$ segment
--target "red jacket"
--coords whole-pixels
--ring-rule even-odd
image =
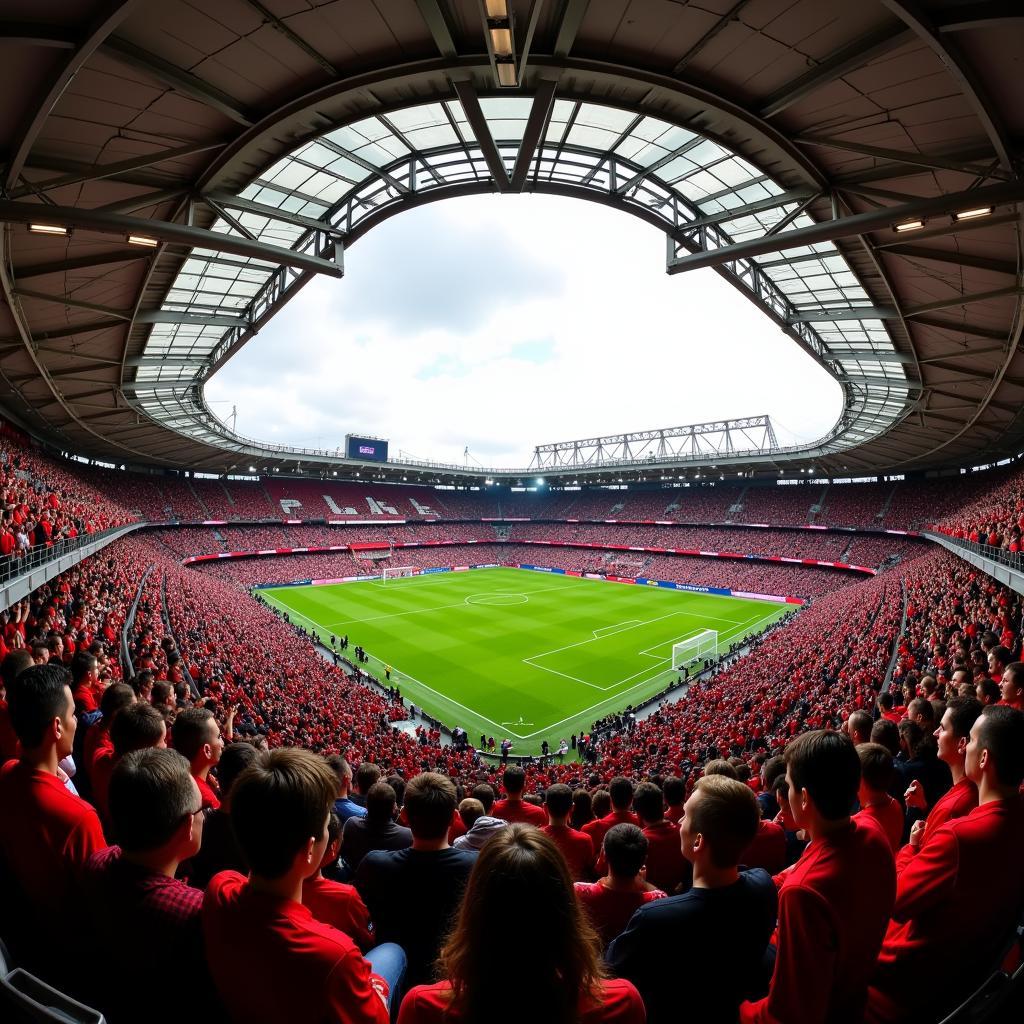
[[[740,1008],[740,1024],[861,1024],[867,988],[892,910],[895,892],[895,867],[891,849],[878,828],[851,822],[848,827],[830,838],[812,840],[797,863],[785,874],[779,895],[778,952],[768,997],[755,1002],[744,1002]]]
[[[496,802],[492,807],[491,816],[513,823],[523,823],[533,825],[540,828],[548,824],[547,814],[541,807],[522,801],[505,799]]]
[[[915,847],[906,843],[897,855],[896,864],[898,873],[902,871],[927,844],[941,826],[952,820],[966,816],[978,805],[978,794],[976,785],[965,777],[945,793],[933,806],[927,817],[919,845]]]
[[[608,830],[616,824],[628,823],[639,826],[639,820],[636,815],[629,811],[613,811],[603,818],[590,821],[583,826],[582,831],[591,837],[596,855],[600,856],[604,837]]]
[[[876,1020],[940,1019],[982,981],[985,973],[997,966],[996,961],[1024,903],[1024,806],[1018,797],[1007,801],[990,801],[941,827],[900,874],[892,920],[886,933],[870,993],[870,1018]]]
[[[681,853],[681,844],[678,827],[666,820],[645,826],[642,830],[649,843],[646,861],[646,878],[648,882],[669,894],[675,893],[677,887],[685,881],[688,885],[692,877],[692,867]]]
[[[594,864],[594,849],[590,838],[584,833],[566,826],[553,826],[549,824],[540,829],[553,840],[562,852],[574,881],[583,881],[589,876]]]

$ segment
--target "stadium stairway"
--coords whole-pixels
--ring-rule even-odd
[[[816,502],[812,503],[808,511],[808,515],[807,520],[808,524],[814,524],[817,516],[821,514],[824,508],[825,499],[830,485],[826,484],[823,488],[821,493]]]

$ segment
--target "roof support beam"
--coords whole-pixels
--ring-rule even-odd
[[[565,0],[562,16],[552,54],[557,58],[568,57],[589,5],[589,0]]]
[[[1013,276],[1017,276],[1022,271],[1015,261],[1003,260],[976,255],[944,250],[937,250],[909,244],[893,244],[882,250],[886,254],[912,259],[918,259],[967,267]]]
[[[511,185],[499,151],[494,141],[474,88],[468,80],[452,81],[453,86],[484,157],[486,163],[499,192],[509,192]]]
[[[1003,169],[1009,171],[1013,168],[1012,146],[1005,126],[998,116],[996,107],[975,70],[961,52],[958,42],[948,35],[943,36],[932,14],[924,8],[918,0],[881,0],[884,5],[911,28],[929,47],[960,85],[964,96],[981,122]]]
[[[81,257],[44,263],[32,264],[14,268],[14,277],[18,281],[60,273],[72,272],[78,270],[148,259],[152,253],[137,249]]]
[[[183,188],[150,191],[131,198],[105,204],[95,208],[105,212],[120,213],[133,213],[142,209],[146,209],[167,201],[177,199],[188,194],[188,190]]]
[[[897,309],[889,307],[849,307],[808,311],[799,311],[787,318],[788,324],[805,323],[878,319],[882,320],[895,319],[898,315]]]
[[[1015,286],[986,292],[955,296],[947,299],[939,300],[905,310],[903,314],[905,318],[912,318],[927,313],[942,309],[962,307],[979,302],[1024,294],[1024,287]]]
[[[671,74],[677,75],[681,74],[687,66],[704,48],[709,43],[726,28],[731,21],[737,18],[749,0],[736,0],[728,11],[721,15],[718,19],[683,55],[674,67]]]
[[[697,135],[673,151],[666,154],[647,167],[638,172],[621,185],[617,187],[615,191],[617,195],[623,195],[644,179],[653,174],[676,159],[706,140],[702,135]]]
[[[668,273],[676,273],[706,267],[717,267],[737,260],[889,229],[896,223],[915,217],[950,215],[959,210],[987,205],[995,206],[1024,200],[1024,182],[1006,182],[972,190],[919,200],[915,202],[821,222],[773,236],[757,238],[707,251],[681,256],[669,261]]]
[[[141,72],[151,78],[217,111],[235,123],[247,127],[252,127],[256,122],[258,116],[246,110],[235,99],[196,76],[125,40],[110,38],[103,44],[103,52],[120,62]]]
[[[204,197],[204,201],[232,228],[240,235],[254,242],[258,241],[257,235],[251,230],[241,223],[239,219],[225,209],[217,202],[209,197]]]
[[[344,233],[339,229],[323,221],[297,214],[262,203],[232,195],[227,192],[213,191],[203,194],[200,198],[222,213],[225,208],[252,213],[260,216],[338,237],[342,237]]]
[[[333,77],[338,77],[340,73],[336,67],[325,57],[304,39],[293,31],[285,22],[270,11],[258,0],[247,0],[250,6],[259,12],[274,29],[295,46],[316,62],[323,70]]]
[[[852,349],[845,349],[835,346],[830,346],[827,355],[845,363],[849,361],[858,361],[862,363],[885,363],[912,364],[916,361],[912,355],[892,351],[875,353]]]
[[[862,156],[919,166],[933,169],[954,171],[975,176],[982,173],[981,169],[971,164],[938,155],[918,154],[902,150],[894,150],[837,138],[814,135],[802,135],[793,140],[800,145],[827,148],[851,152]]]
[[[315,140],[317,144],[369,171],[386,182],[399,193],[406,194],[410,191],[409,187],[383,169],[374,165],[369,161],[355,153],[341,146],[332,140],[325,137],[321,137]]]
[[[334,262],[281,247],[187,225],[70,207],[49,207],[34,203],[0,201],[0,222],[32,223],[40,220],[82,230],[121,235],[137,234],[154,238],[165,243],[212,250],[337,277],[343,276],[343,268]]]
[[[549,119],[557,86],[557,79],[542,79],[537,88],[511,177],[511,192],[519,192],[523,190],[534,156]]]
[[[94,312],[102,313],[108,316],[127,321],[131,321],[131,310],[119,310],[106,306],[87,302],[65,295],[55,295],[19,288],[13,293],[21,297],[51,303],[71,308],[79,308]]]
[[[11,197],[15,199],[28,195],[37,194],[68,185],[117,177],[119,175],[158,165],[167,161],[187,158],[223,146],[222,141],[217,141],[165,149],[121,161],[87,166],[80,171],[64,174],[56,178],[39,181],[32,181],[31,185],[12,190]]]
[[[807,188],[771,196],[750,203],[698,218],[681,226],[681,230],[688,232],[693,229],[720,224],[748,215],[773,209],[793,203],[813,200],[816,194]]]
[[[34,144],[47,118],[74,77],[103,42],[131,12],[139,0],[109,0],[102,7],[96,20],[91,23],[83,35],[80,42],[50,82],[41,96],[25,105],[29,114],[14,136],[10,150],[11,156],[4,175],[4,184],[8,190],[14,187],[19,178]]]
[[[913,38],[913,33],[908,29],[897,24],[889,24],[835,51],[816,66],[775,92],[760,110],[760,116],[764,118],[773,117],[820,88],[879,57],[905,44]]]
[[[99,320],[89,323],[79,324],[57,329],[34,332],[32,336],[34,342],[38,345],[41,341],[59,339],[84,334],[94,333],[116,328],[125,328],[125,322],[120,319],[110,319],[108,320]],[[23,343],[21,337],[0,338],[0,344],[17,341],[19,345]]]
[[[249,322],[245,317],[215,314],[194,314],[169,310],[140,311],[135,317],[135,323],[142,324],[178,324],[199,326],[226,327],[248,326]]]
[[[441,56],[448,59],[455,58],[458,53],[449,27],[440,6],[439,0],[416,0],[416,4],[424,21],[427,26]]]
[[[965,323],[950,322],[922,316],[913,319],[913,325],[947,331],[952,333],[990,340],[1005,342],[1008,336],[1008,331],[1001,331],[977,326]],[[965,356],[971,353],[965,352]]]
[[[18,21],[0,23],[0,44],[13,44],[46,48],[75,49],[77,42],[76,34],[51,25]]]

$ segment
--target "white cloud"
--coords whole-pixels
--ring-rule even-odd
[[[238,431],[251,437],[303,446],[336,448],[347,432],[388,437],[392,453],[461,464],[464,446],[486,466],[525,466],[538,443],[769,412],[783,443],[816,439],[832,426],[841,410],[839,386],[735,289],[712,270],[667,277],[664,235],[638,220],[592,204],[549,196],[475,196],[416,209],[382,223],[347,253],[345,279],[315,279],[207,385],[208,400],[238,405]]]

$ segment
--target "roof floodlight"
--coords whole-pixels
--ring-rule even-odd
[[[966,220],[974,219],[991,215],[994,207],[988,206],[986,207],[980,207],[954,213],[954,220],[958,222]]]
[[[159,244],[157,239],[148,236],[133,234],[129,234],[127,237],[128,244],[141,247],[156,248]]]
[[[32,233],[57,236],[68,236],[69,230],[66,226],[60,225],[41,223],[29,223],[28,230]]]
[[[512,36],[510,28],[506,26],[490,26],[489,31],[493,50],[496,56],[513,56],[513,51]]]
[[[918,230],[924,227],[924,221],[920,219],[915,219],[893,225],[893,230],[898,233],[903,233]]]
[[[499,85],[506,88],[516,87],[518,84],[518,79],[515,64],[509,61],[505,61],[496,63]]]
[[[508,18],[508,7],[507,0],[485,0],[486,13],[489,18]]]

